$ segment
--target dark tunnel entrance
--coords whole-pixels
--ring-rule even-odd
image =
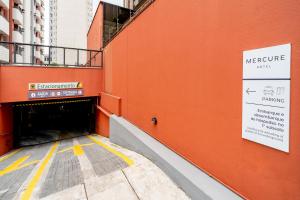
[[[20,103],[14,105],[14,145],[17,147],[33,145],[45,143],[70,138],[85,135],[95,132],[95,110],[94,106],[96,102],[97,98],[81,98],[79,99],[72,99],[58,100],[44,101]]]

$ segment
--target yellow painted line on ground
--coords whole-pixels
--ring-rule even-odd
[[[62,150],[57,153],[64,153],[65,152],[73,149],[73,145],[72,147],[69,147]]]
[[[17,170],[24,168],[31,165],[39,163],[39,160],[36,160],[32,161],[28,163],[24,164],[17,168]]]
[[[80,156],[84,154],[84,151],[82,147],[94,145],[94,143],[90,143],[86,144],[79,144],[63,149],[57,153],[63,153],[67,151],[73,150],[74,155],[76,156]]]
[[[134,161],[122,153],[105,144],[99,140],[98,141],[95,137],[91,136],[87,136],[87,137],[100,146],[104,148],[108,151],[114,154],[119,157],[130,166],[134,164]]]
[[[90,143],[86,144],[82,144],[79,146],[90,146],[95,144],[93,143]]]
[[[79,145],[74,145],[73,150],[75,156],[80,156],[84,154],[84,152],[81,146]]]
[[[3,170],[0,171],[0,176],[2,176],[18,169],[22,163],[26,161],[30,156],[25,156],[23,157],[22,157],[17,160]]]
[[[52,157],[54,154],[54,153],[58,146],[58,142],[55,142],[52,146],[49,152],[39,167],[37,171],[29,183],[27,187],[24,192],[23,192],[21,196],[21,200],[28,200],[30,199],[32,194],[42,175],[49,161]]]
[[[0,176],[2,176],[6,174],[10,173],[14,171],[19,170],[28,166],[35,164],[39,162],[39,160],[35,160],[28,163],[22,165],[22,163],[23,163],[30,158],[30,155],[29,155],[22,157],[17,160],[3,170],[0,170]]]
[[[0,157],[0,162],[1,162],[9,158],[17,153],[23,149],[21,148],[19,149],[18,149],[14,151],[9,154],[2,157]]]

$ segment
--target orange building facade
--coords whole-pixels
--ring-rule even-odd
[[[103,68],[49,68],[0,66],[0,153],[3,154],[12,148],[12,118],[11,103],[28,101],[28,83],[37,82],[66,82],[79,81],[83,83],[86,97],[99,97],[96,114],[96,132],[109,138],[110,128],[109,120],[112,114],[119,116],[133,124],[243,198],[248,199],[300,199],[300,173],[299,169],[300,159],[300,86],[300,30],[299,26],[300,16],[300,5],[296,0],[278,1],[267,0],[246,2],[235,0],[229,2],[204,0],[183,2],[178,0],[171,1],[155,0],[144,10],[131,20],[107,45],[103,47],[103,10],[101,2],[88,34],[88,49],[103,49]],[[291,60],[290,147],[289,154],[246,140],[242,138],[242,103],[243,51],[278,45],[291,43],[292,49]],[[157,126],[150,120],[157,118]]]
[[[299,12],[300,8],[299,4],[293,0],[281,2],[268,0],[247,2],[235,1],[226,2],[222,1],[193,1],[183,2],[178,0],[172,1],[156,0],[145,10],[128,24],[104,49],[104,93],[120,97],[120,115],[198,167],[206,172],[243,197],[249,199],[300,199],[300,175],[299,171],[300,157],[300,125],[298,121],[300,117],[300,98],[299,94],[300,80],[299,60],[300,46],[300,30],[297,25],[300,18]],[[292,47],[291,82],[290,143],[290,152],[286,153],[252,142],[242,139],[242,85],[243,51],[277,45],[291,43]],[[159,123],[155,127],[150,121],[153,116],[157,117]],[[88,36],[89,40],[98,36],[91,32]],[[95,17],[101,19],[100,8]],[[114,102],[113,98],[110,103],[106,102],[103,107]],[[107,121],[103,120],[101,124],[105,125]],[[107,106],[107,110],[114,114]]]

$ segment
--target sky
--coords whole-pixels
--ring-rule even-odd
[[[107,2],[113,4],[122,6],[123,4],[123,0],[102,0],[103,2]],[[101,0],[93,0],[93,8],[94,14],[95,12],[100,1]]]
[[[45,37],[44,42],[45,45],[49,45],[49,0],[44,1],[45,3],[45,35],[44,33]],[[103,0],[101,1],[107,2],[113,4],[122,6],[123,2],[123,0]],[[100,1],[101,0],[93,0],[93,15],[94,15]]]

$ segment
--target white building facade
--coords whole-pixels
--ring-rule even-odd
[[[9,0],[0,0],[0,41],[7,42],[9,41],[10,32],[9,29],[9,11],[10,7]],[[8,45],[4,44],[1,44],[0,47],[0,62],[3,63],[8,63],[9,61],[9,50]]]
[[[14,5],[10,10],[12,13],[12,18],[13,28],[12,33],[11,42],[18,43],[35,44],[42,45],[44,41],[44,14],[45,10],[44,5],[44,0],[10,0],[12,1],[10,5]],[[43,63],[44,57],[44,49],[38,46],[34,47],[25,45],[17,45],[12,51],[15,56],[13,61],[17,63],[32,64],[39,64]]]
[[[87,48],[87,34],[89,27],[91,23],[93,11],[93,5],[92,0],[50,0],[49,19],[49,33],[50,31],[49,40],[49,44],[52,46],[59,46],[76,48],[85,49]],[[71,65],[77,65],[84,64],[87,58],[86,52],[82,51],[79,52],[79,57],[77,57],[78,51],[76,50],[65,50],[58,48],[53,48],[50,53],[51,62],[53,63]]]
[[[44,42],[44,17],[45,11],[44,4],[44,0],[23,0],[24,2],[24,25],[23,42],[26,43],[42,45]],[[24,63],[30,63],[34,58],[35,63],[43,63],[44,59],[44,48],[40,47],[35,47],[34,51],[32,51],[32,47],[26,46],[24,48],[24,56],[23,54]]]

